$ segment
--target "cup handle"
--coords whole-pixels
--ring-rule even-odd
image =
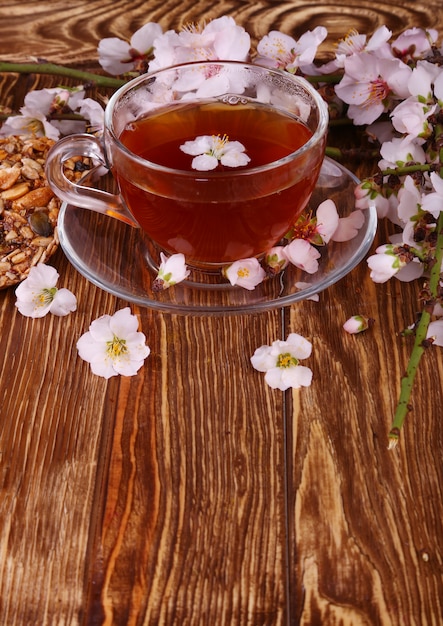
[[[45,172],[48,183],[54,192],[61,200],[78,207],[89,209],[115,218],[135,227],[140,227],[135,220],[119,195],[72,182],[64,174],[64,162],[72,157],[85,156],[107,167],[106,161],[101,143],[95,136],[84,134],[67,136],[57,141],[48,153],[45,166]]]

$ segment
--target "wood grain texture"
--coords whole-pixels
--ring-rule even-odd
[[[411,344],[399,334],[413,320],[419,307],[417,285],[395,283],[373,285],[364,263],[320,296],[320,303],[305,301],[286,310],[251,316],[212,318],[164,315],[133,307],[153,352],[136,378],[104,381],[91,375],[87,364],[77,359],[75,343],[93,319],[127,305],[82,279],[59,250],[53,261],[64,284],[78,295],[78,312],[65,318],[25,319],[15,311],[13,290],[0,291],[0,624],[8,626],[38,625],[251,626],[267,625],[342,626],[439,626],[443,621],[443,443],[439,420],[441,414],[443,365],[439,350],[427,351],[412,398],[414,409],[408,419],[399,450],[388,452],[386,438]],[[0,3],[0,58],[19,62],[36,58],[97,69],[97,42],[106,35],[127,38],[146,21],[159,21],[164,29],[230,14],[256,39],[275,27],[296,36],[320,24],[329,29],[325,52],[351,28],[368,33],[384,23],[396,33],[412,26],[443,28],[440,2],[297,2],[227,0],[221,3],[105,0]],[[250,368],[249,357],[259,345],[284,337],[292,330],[313,342],[313,386],[300,392],[275,392],[265,386],[262,375]],[[0,76],[1,104],[17,110],[28,90],[59,84],[57,78],[5,75]],[[341,331],[342,322],[358,311],[377,320],[371,332],[352,337]],[[371,165],[352,162],[346,164],[359,174],[369,173]],[[387,239],[382,227],[374,245]]]

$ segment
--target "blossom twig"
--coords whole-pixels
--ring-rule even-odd
[[[399,440],[400,432],[407,414],[411,410],[410,399],[412,389],[420,360],[426,348],[430,344],[427,339],[427,332],[431,317],[430,311],[425,307],[421,314],[419,322],[416,329],[414,345],[409,360],[405,375],[401,381],[401,388],[400,395],[390,432],[389,433],[389,449],[395,448]],[[443,212],[441,212],[438,221],[438,235],[435,253],[435,260],[430,272],[429,289],[432,298],[436,296],[440,279],[440,272],[443,256]]]
[[[118,88],[128,81],[107,76],[104,76],[51,63],[13,63],[0,61],[0,72],[8,72],[13,73],[54,75],[74,78],[84,82],[92,83],[100,87]]]

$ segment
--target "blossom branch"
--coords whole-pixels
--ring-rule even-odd
[[[80,81],[91,83],[99,87],[118,88],[128,81],[107,76],[104,76],[51,63],[13,63],[0,61],[0,72],[28,74],[40,74],[62,76],[77,79]]]
[[[399,440],[400,432],[407,414],[411,409],[410,398],[415,378],[421,358],[425,350],[433,342],[427,339],[427,333],[431,317],[430,311],[425,307],[421,314],[416,330],[414,345],[409,360],[405,375],[401,381],[401,388],[400,395],[393,421],[389,435],[389,449],[395,448]],[[430,273],[429,288],[431,299],[436,297],[440,279],[440,271],[443,258],[443,212],[441,212],[438,221],[438,235],[434,260]]]

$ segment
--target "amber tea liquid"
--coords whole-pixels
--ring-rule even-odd
[[[287,156],[305,144],[313,133],[295,118],[270,107],[256,103],[230,105],[219,102],[209,102],[196,104],[178,105],[129,124],[118,138],[130,151],[152,163],[180,171],[175,173],[163,173],[149,168],[136,174],[132,171],[126,174],[119,170],[118,162],[114,163],[114,173],[128,207],[144,231],[168,253],[182,252],[190,263],[226,264],[239,259],[260,255],[275,244],[288,230],[305,206],[316,182],[323,155],[323,146],[316,147],[316,154],[308,153],[297,163],[284,163],[277,167],[272,166],[260,172],[254,172],[255,168],[268,165]],[[191,168],[192,157],[179,150],[181,145],[202,135],[228,136],[229,140],[242,142],[251,160],[247,166],[232,168],[220,165],[210,172],[196,171]]]

